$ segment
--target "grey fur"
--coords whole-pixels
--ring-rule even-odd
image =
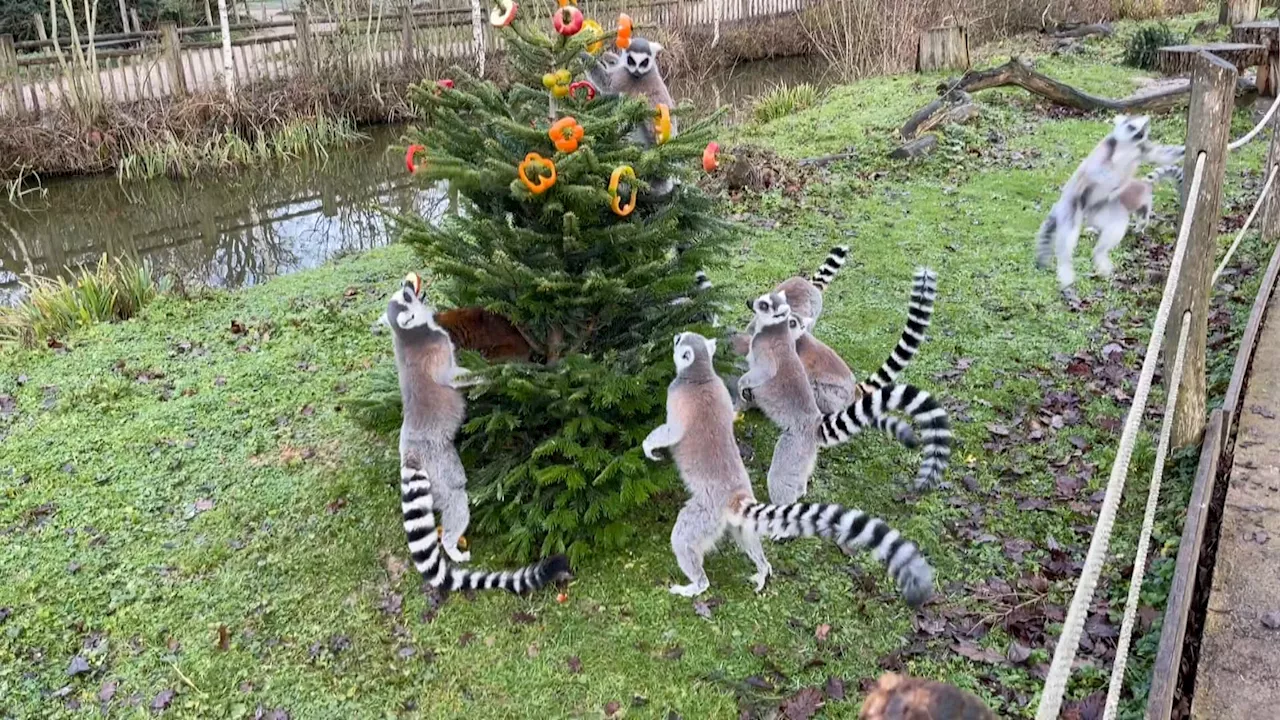
[[[1139,223],[1144,226],[1150,213],[1152,183],[1134,180],[1135,174],[1142,163],[1169,165],[1181,161],[1185,153],[1185,147],[1156,145],[1148,139],[1149,120],[1147,116],[1121,116],[1116,117],[1113,129],[1074,172],[1038,233],[1036,259],[1038,267],[1047,268],[1056,255],[1058,284],[1064,289],[1075,283],[1073,257],[1080,233],[1086,225],[1098,229],[1098,237],[1092,253],[1095,271],[1100,277],[1109,277],[1113,271],[1110,253],[1124,237],[1132,212],[1141,211],[1145,217]]]
[[[847,261],[848,245],[832,247],[823,262],[808,279],[800,276],[791,277],[774,287],[773,292],[784,293],[794,314],[811,320],[816,323],[822,312],[825,290]],[[751,338],[755,333],[756,324],[753,316],[744,332],[733,337],[733,345],[735,352],[744,356],[748,352]],[[750,300],[747,307],[754,311]]]
[[[412,559],[422,576],[435,587],[484,589],[497,588],[519,593],[536,588],[568,572],[568,562],[560,555],[520,570],[494,573],[448,569],[448,562],[461,563],[469,561],[471,553],[458,551],[457,543],[470,523],[465,471],[455,447],[455,438],[465,416],[465,402],[459,390],[477,382],[466,369],[457,365],[454,346],[447,332],[436,324],[433,309],[426,305],[409,280],[390,297],[384,320],[391,330],[403,405],[403,418],[400,437],[402,511]],[[443,537],[436,536],[435,509],[439,508]]]
[[[756,502],[732,432],[734,413],[729,391],[713,370],[714,342],[692,332],[675,336],[676,377],[668,387],[666,422],[651,432],[642,444],[647,457],[657,460],[656,450],[668,446],[689,494],[672,530],[672,548],[680,568],[691,582],[670,587],[671,592],[685,596],[697,596],[710,586],[703,567],[704,558],[727,531],[757,568],[750,579],[757,591],[763,590],[772,569],[764,554],[761,538],[765,533],[782,537],[819,536],[830,539],[847,551],[864,547],[888,567],[909,605],[917,607],[932,595],[933,570],[914,545],[884,523],[861,512],[833,505],[795,504],[780,506]]]

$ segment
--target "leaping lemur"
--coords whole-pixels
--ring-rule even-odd
[[[829,504],[764,504],[756,501],[733,434],[734,407],[729,392],[715,372],[712,361],[717,342],[687,331],[674,336],[675,377],[668,387],[666,422],[653,430],[642,443],[646,457],[657,460],[656,449],[668,447],[690,496],[677,517],[671,536],[672,550],[689,584],[670,587],[672,593],[692,597],[704,592],[710,585],[703,567],[704,556],[712,550],[727,530],[757,568],[751,579],[759,592],[772,572],[761,543],[761,535],[768,534],[781,537],[818,536],[830,539],[845,550],[864,548],[886,565],[909,606],[918,607],[932,595],[933,570],[916,546],[883,521],[860,511]]]
[[[791,310],[784,293],[770,292],[753,302],[756,329],[748,356],[748,372],[738,379],[737,391],[742,400],[756,404],[782,432],[776,444],[768,476],[770,499],[776,503],[792,503],[803,495],[815,465],[819,446],[830,446],[844,443],[867,427],[880,424],[887,411],[902,410],[921,425],[920,438],[924,444],[922,464],[915,480],[917,489],[929,485],[941,476],[948,462],[952,437],[946,412],[927,392],[909,385],[889,385],[867,394],[846,409],[829,415],[820,412],[788,326]],[[895,418],[888,422],[902,442],[910,444],[909,435],[901,429],[906,424]]]
[[[425,304],[418,275],[410,274],[389,299],[383,321],[392,328],[393,344],[403,404],[403,419],[400,435],[401,480],[401,506],[411,557],[419,573],[431,586],[448,590],[469,589],[502,589],[517,593],[537,589],[570,573],[567,558],[559,554],[518,570],[495,572],[450,569],[449,564],[468,562],[471,553],[459,551],[457,545],[469,522],[469,514],[465,472],[454,443],[465,414],[465,403],[459,389],[475,383],[467,370],[456,365],[454,346],[448,333],[436,323],[433,309]],[[442,533],[437,532],[435,508],[440,508]]]
[[[1120,115],[1115,118],[1113,129],[1095,148],[1071,176],[1041,227],[1037,239],[1036,262],[1039,267],[1046,269],[1056,254],[1058,282],[1064,290],[1075,282],[1073,257],[1082,228],[1089,226],[1098,229],[1098,237],[1092,253],[1096,274],[1108,278],[1114,270],[1110,254],[1124,237],[1132,213],[1142,213],[1138,228],[1145,226],[1150,216],[1153,185],[1164,177],[1182,178],[1181,169],[1170,166],[1184,158],[1185,147],[1158,145],[1148,139],[1150,124],[1149,117]],[[1141,181],[1135,180],[1135,173],[1143,162],[1161,166]]]

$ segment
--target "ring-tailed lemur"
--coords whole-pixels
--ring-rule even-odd
[[[811,384],[819,411],[824,414],[835,413],[848,407],[861,396],[892,384],[900,372],[908,365],[919,349],[931,320],[936,293],[936,274],[922,267],[916,271],[908,306],[908,319],[898,343],[881,367],[865,383],[857,383],[854,373],[839,355],[812,334],[813,319],[799,316],[793,311],[787,326],[796,345],[796,350]]]
[[[863,701],[858,720],[998,720],[998,716],[994,713],[978,698],[970,693],[945,683],[891,673],[886,673],[880,677]]]
[[[864,396],[849,408],[837,413],[824,415],[818,410],[812,389],[796,351],[788,326],[791,311],[784,294],[774,292],[762,296],[754,302],[756,329],[748,356],[748,372],[738,379],[738,395],[758,406],[782,431],[776,445],[768,477],[769,496],[774,503],[793,503],[805,493],[816,462],[818,447],[840,444],[879,421],[888,411],[903,410],[922,427],[920,437],[924,444],[922,464],[915,481],[917,489],[926,486],[941,476],[950,454],[951,433],[946,412],[927,392],[905,385],[891,385]]]
[[[457,544],[469,522],[469,514],[465,472],[453,442],[465,415],[465,402],[458,389],[476,383],[466,370],[457,365],[451,337],[435,321],[433,309],[427,306],[421,296],[421,281],[412,273],[389,299],[383,321],[392,328],[393,344],[403,404],[403,420],[400,435],[401,480],[401,506],[410,552],[416,568],[431,585],[448,589],[505,589],[517,593],[540,587],[568,572],[568,561],[562,556],[554,556],[517,571],[489,572],[449,569],[448,560],[458,563],[469,561],[470,553],[458,551]],[[438,536],[434,514],[438,505],[444,533]]]
[[[825,290],[846,263],[849,250],[848,246],[836,246],[831,249],[821,265],[809,278],[794,276],[778,284],[772,291],[783,293],[791,300],[793,313],[811,319],[816,323],[822,311]],[[755,332],[756,325],[754,315],[744,332],[735,335],[732,339],[732,347],[737,354],[745,355],[749,352],[751,339]],[[753,302],[747,301],[748,309],[754,312]]]
[[[1056,253],[1058,282],[1064,290],[1074,282],[1073,256],[1082,229],[1087,225],[1098,229],[1098,237],[1092,253],[1096,274],[1108,277],[1114,268],[1109,254],[1124,237],[1131,213],[1141,211],[1145,222],[1150,213],[1152,184],[1161,177],[1181,175],[1175,171],[1162,168],[1149,176],[1145,182],[1133,179],[1138,168],[1143,162],[1166,166],[1180,161],[1185,155],[1185,147],[1157,145],[1148,139],[1150,121],[1147,116],[1121,116],[1116,117],[1113,129],[1079,166],[1068,181],[1038,233],[1036,259],[1038,266],[1046,269]]]
[[[932,595],[933,570],[915,545],[883,522],[860,511],[827,504],[765,504],[757,502],[733,435],[734,406],[727,389],[715,372],[712,362],[716,343],[694,333],[680,333],[673,339],[676,376],[668,388],[666,422],[653,430],[643,442],[644,453],[651,459],[659,459],[654,451],[668,446],[690,496],[674,524],[671,537],[673,553],[690,584],[673,586],[670,592],[685,596],[696,596],[710,587],[702,562],[727,530],[757,569],[751,580],[759,592],[772,572],[762,547],[761,535],[768,534],[784,537],[820,536],[831,540],[844,549],[865,548],[886,565],[910,607],[918,607]]]

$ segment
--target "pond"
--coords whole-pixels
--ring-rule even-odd
[[[20,292],[19,278],[28,274],[56,276],[102,257],[131,256],[149,261],[159,271],[215,287],[238,287],[258,283],[271,277],[317,266],[335,255],[374,248],[390,242],[381,209],[438,219],[448,208],[449,198],[444,186],[428,187],[405,174],[402,157],[390,151],[404,128],[385,126],[365,129],[367,140],[329,153],[327,159],[305,158],[285,164],[185,181],[163,180],[119,183],[112,175],[67,179],[48,182],[44,193],[28,195],[20,207],[0,200],[0,303],[13,303]],[[711,106],[729,104],[740,110],[750,107],[750,100],[781,82],[816,82],[815,65],[803,58],[746,63],[696,82],[672,83],[672,94]]]

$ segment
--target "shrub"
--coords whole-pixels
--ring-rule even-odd
[[[781,83],[755,101],[753,109],[753,116],[759,123],[766,123],[809,108],[817,104],[821,98],[821,93],[814,84],[806,83],[791,85]]]
[[[1163,47],[1180,44],[1182,40],[1169,26],[1163,23],[1141,26],[1137,32],[1127,40],[1124,58],[1124,63],[1130,66],[1148,70],[1155,69],[1158,50]]]

